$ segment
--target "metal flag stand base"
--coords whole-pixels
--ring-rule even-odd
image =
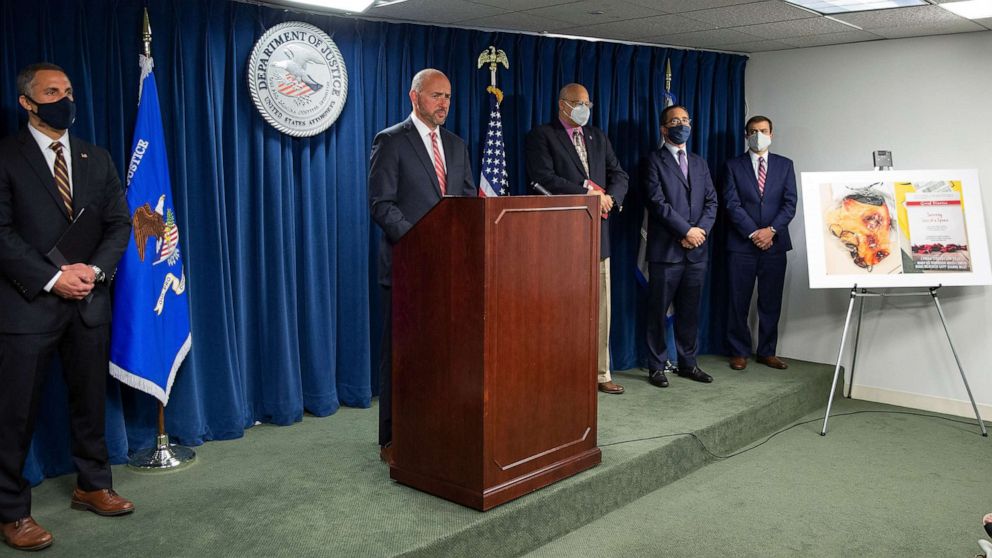
[[[175,470],[192,464],[195,459],[195,452],[190,448],[183,446],[169,443],[169,436],[165,433],[164,422],[164,407],[160,402],[159,407],[158,435],[156,441],[156,447],[138,451],[130,459],[128,465],[133,468],[145,471],[167,471]]]
[[[850,398],[853,381],[864,308],[864,298],[871,297],[921,296],[930,296],[934,303],[957,366],[972,406],[983,437],[988,437],[988,432],[981,416],[950,334],[944,314],[937,295],[937,291],[941,286],[931,287],[925,292],[921,291],[898,293],[871,292],[865,289],[858,290],[856,283],[850,291],[849,305],[845,322],[826,411],[820,435],[825,437],[827,430],[827,426],[841,368],[841,363],[856,298],[860,300],[860,306],[851,365],[851,377],[846,397]]]

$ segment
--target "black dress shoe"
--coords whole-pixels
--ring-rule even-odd
[[[669,386],[669,382],[664,371],[665,370],[651,369],[649,371],[649,382],[656,387],[665,388]]]
[[[697,367],[680,369],[677,374],[681,377],[687,378],[696,381],[706,383],[710,383],[714,380],[712,377]]]

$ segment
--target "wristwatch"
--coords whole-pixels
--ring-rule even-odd
[[[91,268],[95,274],[95,283],[103,283],[106,279],[106,274],[98,266],[92,265]]]

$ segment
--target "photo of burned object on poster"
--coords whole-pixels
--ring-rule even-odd
[[[892,183],[871,182],[867,183],[835,183],[821,189],[823,198],[821,206],[824,210],[823,222],[827,230],[824,241],[826,274],[853,275],[866,274],[879,275],[901,272],[899,241],[896,225],[896,206]]]

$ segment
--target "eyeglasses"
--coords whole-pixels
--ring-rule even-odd
[[[673,118],[666,123],[666,127],[672,127],[676,126],[681,125],[691,126],[692,122],[691,118]]]
[[[586,101],[582,101],[576,100],[576,101],[564,99],[565,102],[573,106],[573,107],[578,106],[584,106],[590,109],[592,109],[594,105],[592,102]]]

